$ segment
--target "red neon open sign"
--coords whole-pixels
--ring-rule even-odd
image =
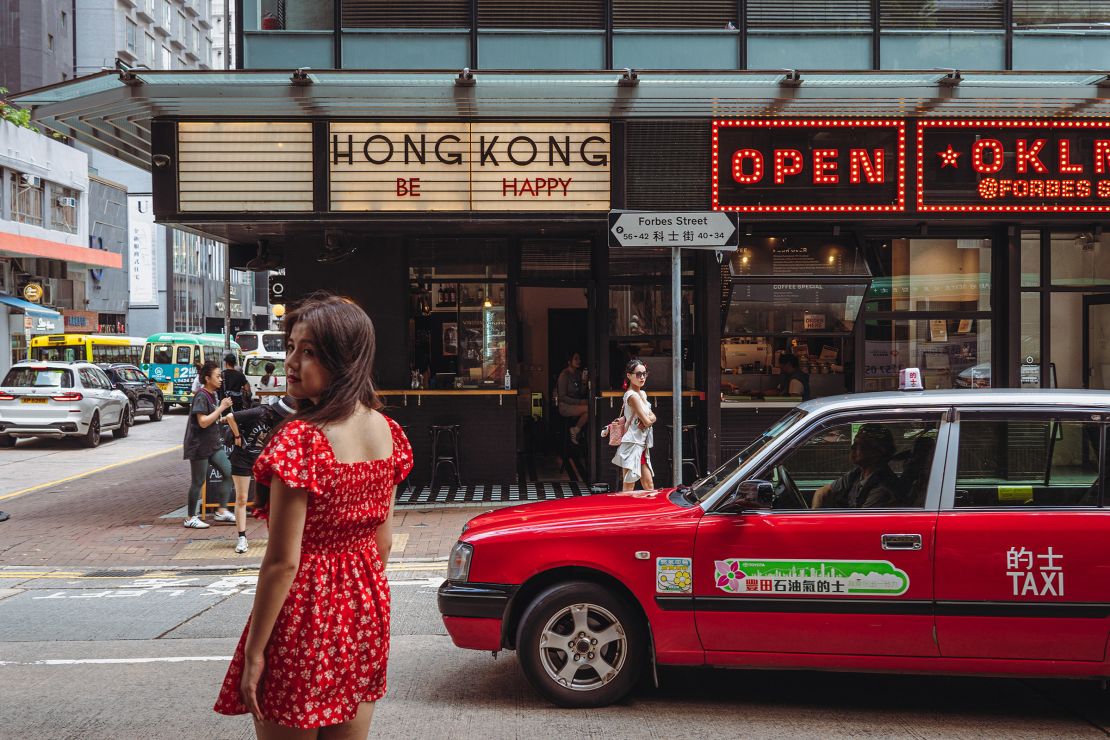
[[[917,211],[928,213],[1110,213],[1110,121],[921,120],[917,124]]]
[[[713,121],[712,130],[712,209],[746,213],[885,213],[905,211],[905,168],[906,148],[905,123],[899,120],[857,119],[742,119]]]

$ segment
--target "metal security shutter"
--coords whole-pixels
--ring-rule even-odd
[[[423,0],[417,4],[410,0],[344,0],[342,4],[342,28],[469,28],[470,22],[469,0]]]
[[[521,240],[521,257],[520,280],[556,280],[562,282],[587,282],[591,273],[591,243],[586,240],[544,239]]]
[[[738,26],[736,0],[613,0],[613,18],[614,28],[621,29],[725,29],[730,24]]]
[[[1003,29],[1004,0],[880,0],[880,20],[882,29],[927,29],[938,28],[961,29]]]
[[[1101,29],[1106,31],[1110,26],[1110,1],[1104,0],[1013,0],[1013,9],[1014,27],[1019,28]]]
[[[654,210],[708,210],[710,205],[711,162],[710,158],[711,134],[709,122],[632,122],[627,124],[627,207],[631,209]]]
[[[556,2],[541,0],[478,0],[478,24],[480,28],[559,29],[604,29],[605,24],[603,0],[563,0]]]
[[[748,27],[752,29],[835,29],[870,28],[872,23],[871,17],[870,0],[749,0],[747,12]]]

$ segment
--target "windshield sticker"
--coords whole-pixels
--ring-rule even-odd
[[[656,593],[674,593],[687,594],[692,592],[692,560],[688,558],[661,557],[656,559]]]
[[[1062,562],[1064,555],[1055,553],[1051,545],[1045,553],[1036,553],[1024,547],[1011,547],[1006,554],[1007,566],[1006,573],[1012,580],[1013,596],[1064,596],[1064,574]]]
[[[728,559],[715,561],[715,584],[718,589],[728,593],[767,595],[788,594],[797,596],[820,595],[865,596],[900,596],[909,589],[909,576],[888,561],[806,560],[753,560]]]

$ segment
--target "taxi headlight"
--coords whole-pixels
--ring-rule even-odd
[[[467,543],[459,541],[452,548],[449,558],[447,579],[451,581],[467,581],[473,552],[473,546]]]

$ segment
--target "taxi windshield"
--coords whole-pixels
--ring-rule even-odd
[[[722,482],[726,480],[741,466],[767,445],[786,431],[805,415],[804,411],[794,410],[785,416],[746,447],[713,472],[695,482],[692,486],[689,496],[698,502],[704,501],[715,491]]]

